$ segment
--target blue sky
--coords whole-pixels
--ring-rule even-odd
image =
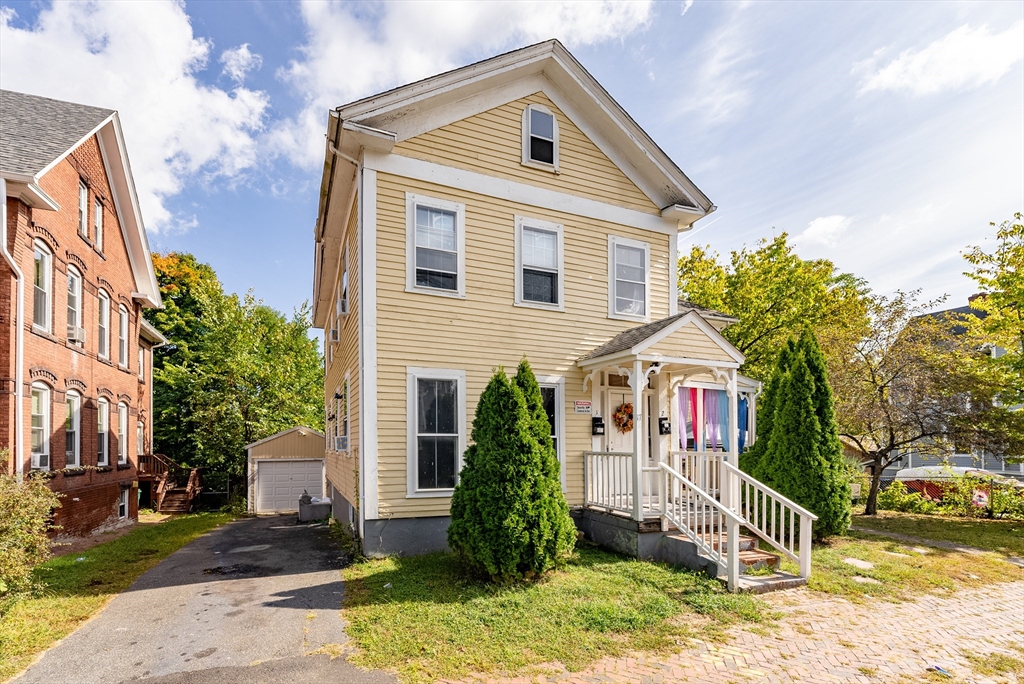
[[[826,257],[883,292],[921,288],[926,299],[949,293],[949,305],[960,305],[973,289],[960,254],[970,244],[993,245],[989,221],[1003,221],[1024,208],[1024,3],[682,2],[613,4],[561,2],[390,4],[248,2],[43,3],[0,0],[0,87],[119,109],[153,249],[189,251],[214,266],[229,291],[249,290],[286,313],[311,296],[313,229],[327,109],[353,99],[550,37],[558,37],[720,208],[685,238],[725,253],[787,230],[804,257]]]

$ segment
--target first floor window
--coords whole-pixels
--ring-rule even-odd
[[[126,440],[128,417],[128,409],[127,405],[123,403],[119,403],[118,407],[117,444],[118,463],[123,464],[127,463],[127,453]]]
[[[561,423],[564,419],[561,409],[563,385],[559,382],[541,382],[540,387],[542,404],[551,427],[551,436],[556,456],[559,460],[563,489],[565,485],[564,466],[564,459],[560,437],[562,430]]]
[[[460,294],[464,294],[464,205],[446,201],[420,197],[411,194],[407,196],[410,227],[408,231],[410,268],[409,288],[425,288],[431,290]]]
[[[66,395],[65,447],[65,463],[67,467],[76,467],[80,465],[79,455],[80,451],[80,421],[81,397],[77,393],[68,391]]]
[[[107,466],[109,462],[109,402],[104,398],[99,398],[97,405],[97,415],[98,419],[97,424],[97,466]]]
[[[416,491],[451,490],[456,485],[463,439],[464,385],[464,374],[460,371],[437,371],[423,370],[412,372],[410,386],[415,414],[410,416],[409,427],[414,432],[411,442],[415,468],[413,485]]]
[[[340,388],[335,391],[335,421],[334,428],[336,440],[335,444],[337,451],[349,451],[348,441],[349,433],[349,399],[348,394],[349,382],[347,374]]]
[[[49,428],[50,416],[50,391],[48,387],[40,383],[32,384],[31,393],[31,468],[48,470],[50,466],[50,432]]]
[[[128,517],[129,513],[129,500],[130,488],[121,488],[120,490],[118,502],[118,517],[123,519]]]
[[[34,246],[33,300],[33,323],[36,328],[49,332],[50,328],[51,291],[52,255],[48,248],[37,241]]]
[[[137,421],[137,455],[140,455],[146,453],[145,445],[144,432],[144,423],[141,421]]]
[[[612,309],[613,314],[631,317],[645,317],[647,312],[648,277],[649,273],[649,245],[637,241],[612,237],[610,255],[611,266],[610,270]]]

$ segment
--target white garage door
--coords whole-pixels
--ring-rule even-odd
[[[262,460],[257,462],[257,490],[256,513],[293,512],[298,511],[298,501],[305,490],[312,496],[323,497],[323,459],[303,460],[282,460]]]

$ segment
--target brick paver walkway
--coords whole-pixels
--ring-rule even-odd
[[[874,600],[858,604],[801,589],[764,596],[784,617],[760,634],[738,627],[730,630],[730,638],[724,644],[694,640],[685,650],[673,655],[647,655],[601,660],[583,673],[553,672],[545,676],[502,681],[511,682],[558,682],[562,684],[693,682],[799,681],[804,682],[887,682],[925,679],[927,668],[937,665],[956,676],[945,681],[974,682],[998,681],[973,674],[964,652],[985,655],[996,651],[1024,658],[1013,646],[1024,647],[1024,582],[1019,581],[972,590],[963,590],[948,597],[925,597],[915,601],[895,604]]]

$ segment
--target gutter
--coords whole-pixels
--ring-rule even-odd
[[[25,462],[24,411],[24,323],[25,293],[24,277],[7,246],[7,182],[5,178],[0,177],[0,199],[2,199],[2,210],[0,210],[0,252],[12,270],[16,283],[16,310],[15,345],[15,386],[14,390],[15,410],[15,476],[20,482],[23,476],[22,471]]]

